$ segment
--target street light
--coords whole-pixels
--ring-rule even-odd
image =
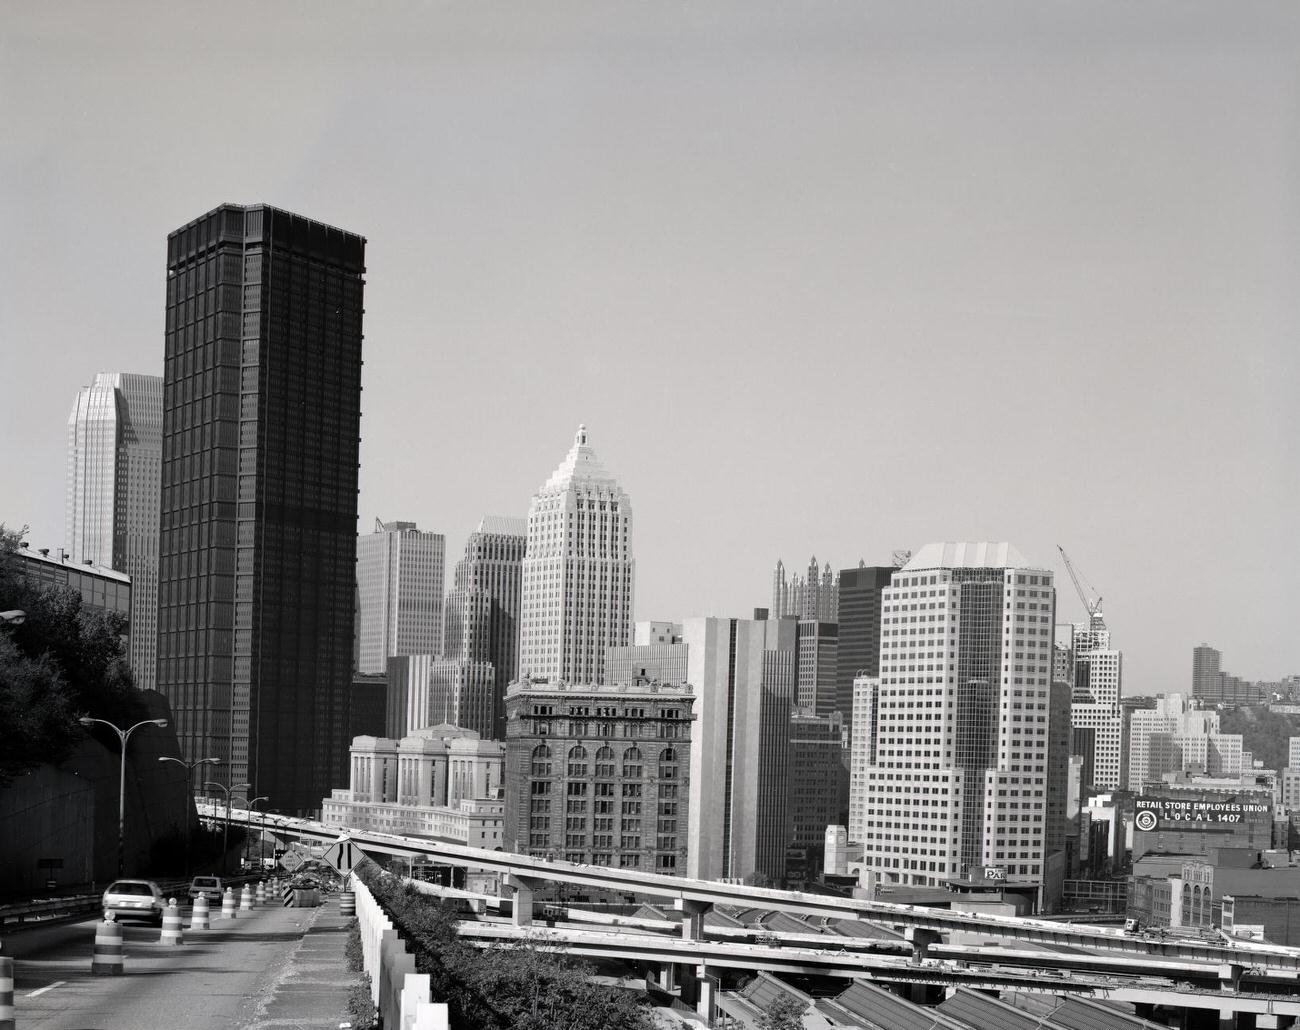
[[[247,825],[244,859],[246,865],[249,860],[251,837],[252,816],[256,810],[257,803],[269,800],[269,796],[259,796],[250,800],[246,800],[247,810],[249,814],[246,821]],[[262,848],[259,841],[259,869]]]
[[[220,764],[220,758],[212,757],[200,759],[193,762],[186,762],[182,759],[168,756],[160,756],[158,760],[162,762],[171,762],[181,765],[185,770],[185,779],[186,785],[183,809],[183,818],[185,841],[184,875],[188,878],[190,874],[191,821],[189,819],[190,807],[192,799],[191,790],[191,780],[194,769],[203,764]]]
[[[250,788],[252,785],[248,783],[228,786],[211,781],[205,781],[203,787],[215,787],[223,791],[226,797],[226,815],[223,825],[223,844],[222,865],[224,874],[229,875],[228,858],[228,834],[230,815],[230,798],[232,790],[241,790]]]
[[[100,723],[108,726],[116,732],[119,737],[121,749],[119,803],[118,850],[118,878],[124,875],[125,827],[125,787],[127,746],[131,734],[141,726],[152,724],[161,728],[168,726],[168,720],[164,719],[142,720],[124,731],[108,720],[88,717],[80,717],[79,722],[84,726],[89,727],[93,724]]]

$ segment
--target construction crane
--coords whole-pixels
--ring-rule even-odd
[[[1089,612],[1090,623],[1102,619],[1102,597],[1098,594],[1090,600],[1081,583],[1080,578],[1064,549],[1058,544],[1058,549],[1078,595],[1085,608]]]

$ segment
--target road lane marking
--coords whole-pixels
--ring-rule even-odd
[[[57,981],[53,983],[30,993],[25,996],[30,998],[36,997],[57,987],[65,985],[67,981]]]

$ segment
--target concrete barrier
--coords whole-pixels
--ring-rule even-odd
[[[159,943],[174,946],[183,944],[182,922],[176,899],[171,897],[168,905],[163,914]]]
[[[430,997],[429,975],[415,973],[414,956],[408,952],[405,943],[373,895],[354,874],[348,886],[355,895],[356,912],[361,939],[364,971],[370,976],[372,1000],[378,1008],[381,1027],[385,1030],[448,1030],[447,1004],[433,1002]]]
[[[206,930],[210,928],[210,910],[208,901],[205,895],[201,894],[193,900],[190,925],[190,931],[201,930]]]
[[[0,957],[0,1030],[16,1030],[16,1020],[14,1000],[14,960],[10,958]]]
[[[94,975],[120,975],[124,973],[124,957],[122,928],[109,914],[104,920],[96,925],[91,970]]]

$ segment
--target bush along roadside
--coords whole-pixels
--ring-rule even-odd
[[[347,1000],[347,1007],[350,1025],[355,1030],[368,1030],[378,1025],[378,1014],[371,995],[371,978],[363,971],[358,981],[349,988]]]

